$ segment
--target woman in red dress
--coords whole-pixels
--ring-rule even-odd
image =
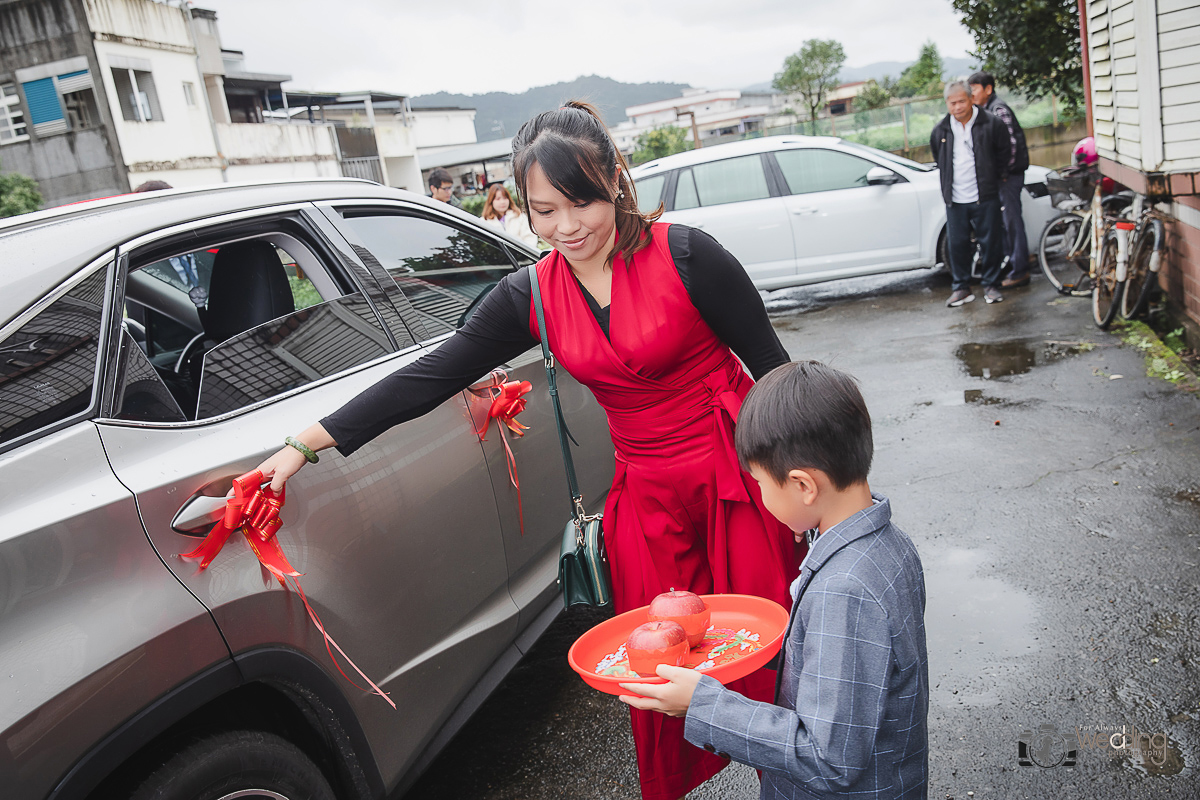
[[[513,141],[513,167],[535,231],[555,249],[536,264],[548,330],[539,331],[526,269],[503,278],[464,327],[431,354],[389,376],[295,438],[314,450],[335,446],[346,455],[392,425],[425,413],[496,366],[535,346],[544,334],[558,363],[593,392],[608,416],[616,461],[615,479],[606,501],[604,525],[617,613],[638,607],[672,587],[703,593],[749,593],[789,605],[788,585],[796,570],[793,535],[763,508],[755,481],[739,467],[733,443],[734,422],[752,382],[735,353],[757,377],[788,360],[752,283],[737,261],[708,235],[639,212],[626,163],[593,108],[576,102],[528,121]],[[684,741],[682,719],[631,709],[643,799],[677,800],[729,763]],[[306,462],[298,450],[287,446],[260,467],[277,489]],[[761,670],[734,685],[743,694],[766,702],[773,699],[774,671]]]

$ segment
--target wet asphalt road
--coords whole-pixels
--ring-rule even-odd
[[[946,276],[919,272],[775,292],[768,299],[778,332],[793,358],[821,359],[857,376],[873,416],[876,450],[870,485],[893,500],[894,519],[915,541],[925,566],[930,677],[930,798],[1197,798],[1200,792],[1200,456],[1200,399],[1146,374],[1141,353],[1091,326],[1087,300],[1058,298],[1044,281],[1008,293],[1004,303],[946,309]],[[584,685],[565,664],[567,646],[601,617],[577,611],[560,618],[409,794],[408,798],[637,798],[636,769],[624,706]],[[755,772],[736,764],[688,796],[692,798],[757,798]],[[1024,737],[1031,744],[1021,765],[1018,743]],[[1133,729],[1145,735],[1134,750]],[[1117,751],[1101,742],[1130,745]]]

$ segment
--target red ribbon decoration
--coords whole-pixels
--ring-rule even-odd
[[[496,419],[503,427],[499,428],[501,438],[505,448],[510,480],[517,493],[520,530],[523,537],[524,532],[523,511],[520,486],[514,455],[504,431],[506,427],[518,436],[523,436],[528,427],[516,420],[516,416],[525,410],[527,403],[523,396],[532,390],[532,384],[528,381],[508,381],[506,372],[498,369],[492,372],[493,385],[482,389],[483,392],[491,393],[492,401],[487,417],[482,428],[475,431],[484,442],[492,419]]]
[[[182,554],[182,558],[201,558],[200,569],[206,569],[221,550],[235,530],[241,529],[246,540],[262,565],[287,589],[294,587],[315,627],[321,632],[332,662],[345,679],[357,688],[377,694],[395,709],[396,705],[346,654],[328,633],[307,598],[298,580],[301,575],[288,561],[275,535],[283,525],[279,513],[285,501],[286,487],[277,494],[269,486],[263,487],[264,475],[256,469],[233,480],[233,496],[228,498],[223,519],[214,526],[197,548],[190,552]],[[346,661],[370,686],[369,690],[360,686],[343,671],[333,653],[334,648]]]

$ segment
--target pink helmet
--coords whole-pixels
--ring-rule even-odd
[[[1096,163],[1099,158],[1094,138],[1090,136],[1079,141],[1073,151],[1073,160],[1076,165],[1090,165]]]

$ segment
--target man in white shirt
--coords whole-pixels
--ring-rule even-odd
[[[1009,148],[1008,130],[986,111],[973,105],[967,85],[959,80],[946,85],[944,95],[949,113],[932,131],[931,150],[939,168],[944,201],[947,207],[947,232],[953,289],[947,305],[956,308],[975,299],[970,287],[974,250],[971,240],[972,230],[979,246],[985,301],[990,304],[1003,300],[1000,290],[1004,241],[999,194],[999,183],[1007,176]]]

